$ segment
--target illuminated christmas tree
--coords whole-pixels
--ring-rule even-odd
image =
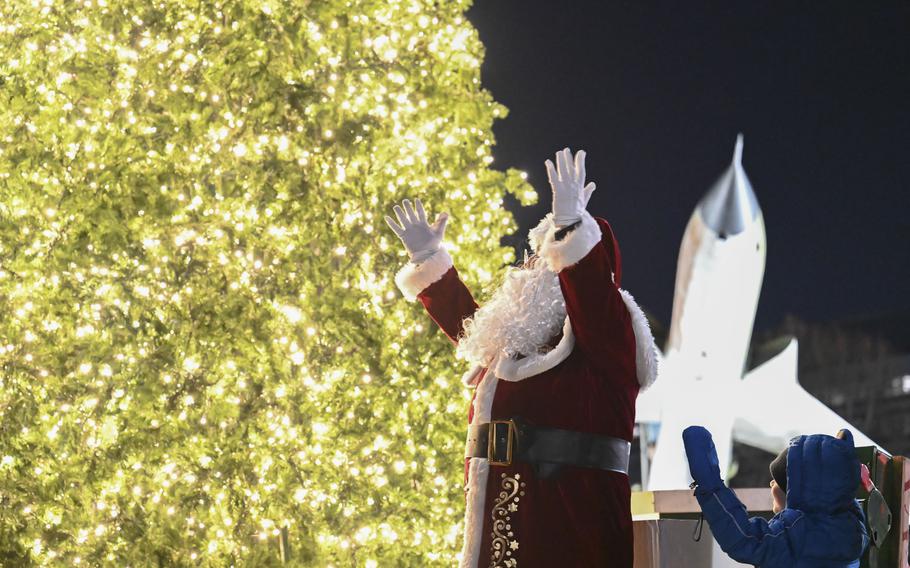
[[[397,290],[392,279],[406,255],[381,218],[404,197],[421,197],[432,211],[450,210],[449,245],[465,280],[481,291],[513,254],[498,239],[516,228],[502,201],[508,191],[527,204],[536,198],[519,173],[491,171],[492,121],[506,112],[479,86],[482,46],[464,14],[468,1],[288,1],[11,0],[0,7],[0,561],[2,565],[401,566],[450,566],[459,548],[463,505],[461,456],[467,399],[449,343]]]

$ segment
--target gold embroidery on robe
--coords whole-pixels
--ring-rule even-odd
[[[517,568],[517,562],[512,553],[518,549],[519,545],[511,525],[511,514],[518,511],[520,497],[525,495],[523,490],[525,483],[520,481],[520,473],[511,478],[504,473],[501,476],[501,489],[495,501],[492,511],[492,541],[491,546],[492,554],[490,568]]]

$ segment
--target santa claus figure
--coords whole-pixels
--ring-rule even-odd
[[[456,344],[456,353],[474,365],[464,382],[475,389],[470,410],[466,452],[466,505],[464,544],[460,562],[462,567],[632,567],[633,552],[630,487],[627,475],[636,396],[656,378],[657,353],[645,316],[629,294],[620,288],[621,268],[620,251],[608,222],[592,217],[585,208],[596,185],[585,183],[584,152],[565,149],[545,164],[553,193],[552,212],[529,234],[534,255],[507,273],[501,286],[482,308],[461,281],[442,243],[448,215],[441,213],[431,225],[419,200],[394,207],[398,222],[385,218],[409,252],[411,260],[395,278],[406,297],[419,300],[447,336]]]

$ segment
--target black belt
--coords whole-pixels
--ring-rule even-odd
[[[507,466],[516,460],[540,465],[538,473],[550,478],[561,466],[567,465],[607,470],[627,474],[631,443],[625,440],[583,432],[526,425],[515,419],[510,419],[469,426],[466,447],[465,457],[488,458],[490,465]],[[489,435],[492,427],[493,435]]]

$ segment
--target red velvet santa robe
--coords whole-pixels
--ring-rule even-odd
[[[636,397],[641,387],[649,385],[657,375],[656,349],[645,316],[629,294],[619,288],[621,270],[619,250],[607,221],[585,214],[581,224],[559,242],[555,239],[556,229],[547,217],[532,234],[532,243],[540,257],[558,274],[568,313],[562,340],[551,352],[518,360],[498,360],[465,376],[476,388],[469,416],[471,424],[519,416],[527,424],[586,432],[632,441]],[[566,466],[552,479],[539,479],[532,464],[513,461],[511,466],[490,466],[484,457],[467,460],[465,534],[462,567],[632,567],[633,549],[629,480],[625,474],[596,469]],[[464,320],[478,308],[469,291],[460,280],[448,254],[443,249],[422,264],[405,266],[395,279],[407,297],[419,299],[436,322],[453,341],[457,341]]]

